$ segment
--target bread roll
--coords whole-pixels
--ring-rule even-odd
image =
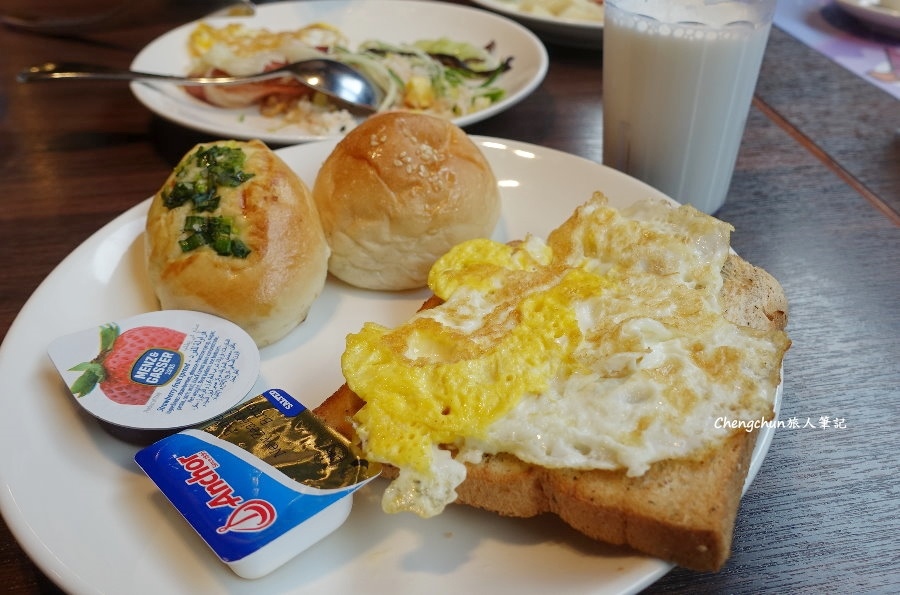
[[[305,319],[312,303],[322,290],[326,279],[329,251],[309,189],[287,165],[261,141],[226,141],[197,145],[182,160],[152,200],[146,223],[146,251],[149,276],[163,309],[186,309],[207,312],[231,320],[249,333],[260,347],[280,339]],[[230,220],[232,227],[231,234],[184,231],[186,222],[205,221],[219,222]],[[205,199],[200,191],[204,182],[214,189],[219,203],[206,212],[194,204]],[[224,240],[218,244],[204,243],[213,236]],[[219,182],[211,181],[210,173],[218,176]],[[202,245],[191,247],[195,240]]]
[[[431,265],[450,248],[463,241],[492,234],[500,213],[500,199],[497,183],[489,164],[474,142],[458,127],[444,119],[415,113],[389,112],[369,118],[347,135],[327,158],[315,180],[313,195],[332,252],[328,271],[347,283],[364,288],[383,290],[402,290],[425,286]]]

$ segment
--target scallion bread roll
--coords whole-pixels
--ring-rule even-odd
[[[305,319],[312,304],[325,285],[329,249],[308,187],[283,161],[260,140],[246,142],[226,141],[197,145],[182,160],[152,200],[146,223],[147,270],[162,308],[203,311],[231,320],[249,333],[260,347],[279,340]]]

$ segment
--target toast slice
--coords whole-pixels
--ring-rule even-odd
[[[457,489],[457,502],[514,517],[529,517],[551,512],[575,529],[594,539],[612,544],[629,546],[642,552],[697,571],[717,571],[729,557],[735,520],[757,433],[738,430],[717,448],[708,450],[689,460],[668,460],[656,463],[641,477],[628,477],[624,471],[549,469],[526,463],[512,455],[502,454],[487,457],[478,464],[467,464],[467,478]],[[787,322],[787,299],[779,283],[765,271],[732,254],[723,267],[724,284],[720,294],[725,306],[725,317],[731,322],[761,330],[782,330]],[[356,439],[351,418],[365,403],[345,385],[314,410],[324,421],[352,440]],[[432,297],[422,308],[432,307],[440,302]],[[387,468],[386,475],[396,477],[396,469]]]

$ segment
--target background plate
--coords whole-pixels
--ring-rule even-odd
[[[158,308],[144,267],[143,234],[148,199],[110,222],[69,255],[36,290],[12,325],[0,349],[0,378],[5,379],[0,401],[0,509],[14,535],[39,567],[71,593],[187,594],[208,593],[252,594],[359,593],[417,593],[479,593],[488,585],[494,593],[537,594],[636,593],[670,570],[669,563],[589,540],[552,517],[512,519],[460,506],[426,521],[412,515],[386,515],[380,509],[381,479],[357,493],[351,516],[339,530],[270,575],[254,581],[241,580],[219,561],[132,460],[137,448],[110,437],[74,401],[46,354],[47,345],[58,336]],[[500,181],[503,213],[493,238],[504,242],[531,233],[544,237],[599,188],[619,207],[660,192],[600,164],[552,150],[518,142],[475,136]],[[261,377],[255,389],[283,388],[312,408],[343,384],[339,361],[347,333],[358,331],[366,320],[394,326],[408,318],[428,295],[427,290],[387,293],[360,290],[330,279],[304,323],[282,340],[261,350]],[[336,139],[278,150],[279,155],[310,185]],[[747,482],[756,475],[774,432],[761,430]]]
[[[519,10],[514,2],[501,0],[471,0],[476,4],[510,17],[521,23],[536,33],[545,41],[562,45],[595,50],[602,50],[603,32],[603,23],[593,21],[538,15]]]
[[[513,56],[512,69],[497,81],[506,91],[505,98],[484,110],[454,119],[454,123],[463,126],[485,119],[511,107],[529,95],[542,82],[548,67],[547,52],[540,40],[526,28],[504,17],[480,9],[451,4],[416,0],[305,0],[298,2],[285,2],[261,5],[253,17],[211,18],[203,20],[217,26],[230,22],[239,22],[254,28],[266,28],[274,31],[295,29],[317,22],[333,25],[345,33],[352,48],[369,38],[398,43],[442,37],[469,42],[482,47],[494,41],[498,57]],[[324,138],[280,127],[278,121],[260,116],[256,107],[232,110],[214,107],[190,96],[181,88],[171,84],[133,82],[130,87],[137,99],[153,112],[180,125],[224,138],[258,139],[277,144],[293,144]],[[131,69],[156,73],[186,75],[190,64],[186,41],[198,22],[191,22],[168,32],[147,45],[132,62]]]

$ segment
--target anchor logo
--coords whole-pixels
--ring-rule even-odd
[[[252,499],[244,502],[233,509],[224,526],[217,529],[217,533],[222,534],[230,532],[257,532],[266,529],[276,520],[277,514],[272,504],[267,501],[259,499]]]

